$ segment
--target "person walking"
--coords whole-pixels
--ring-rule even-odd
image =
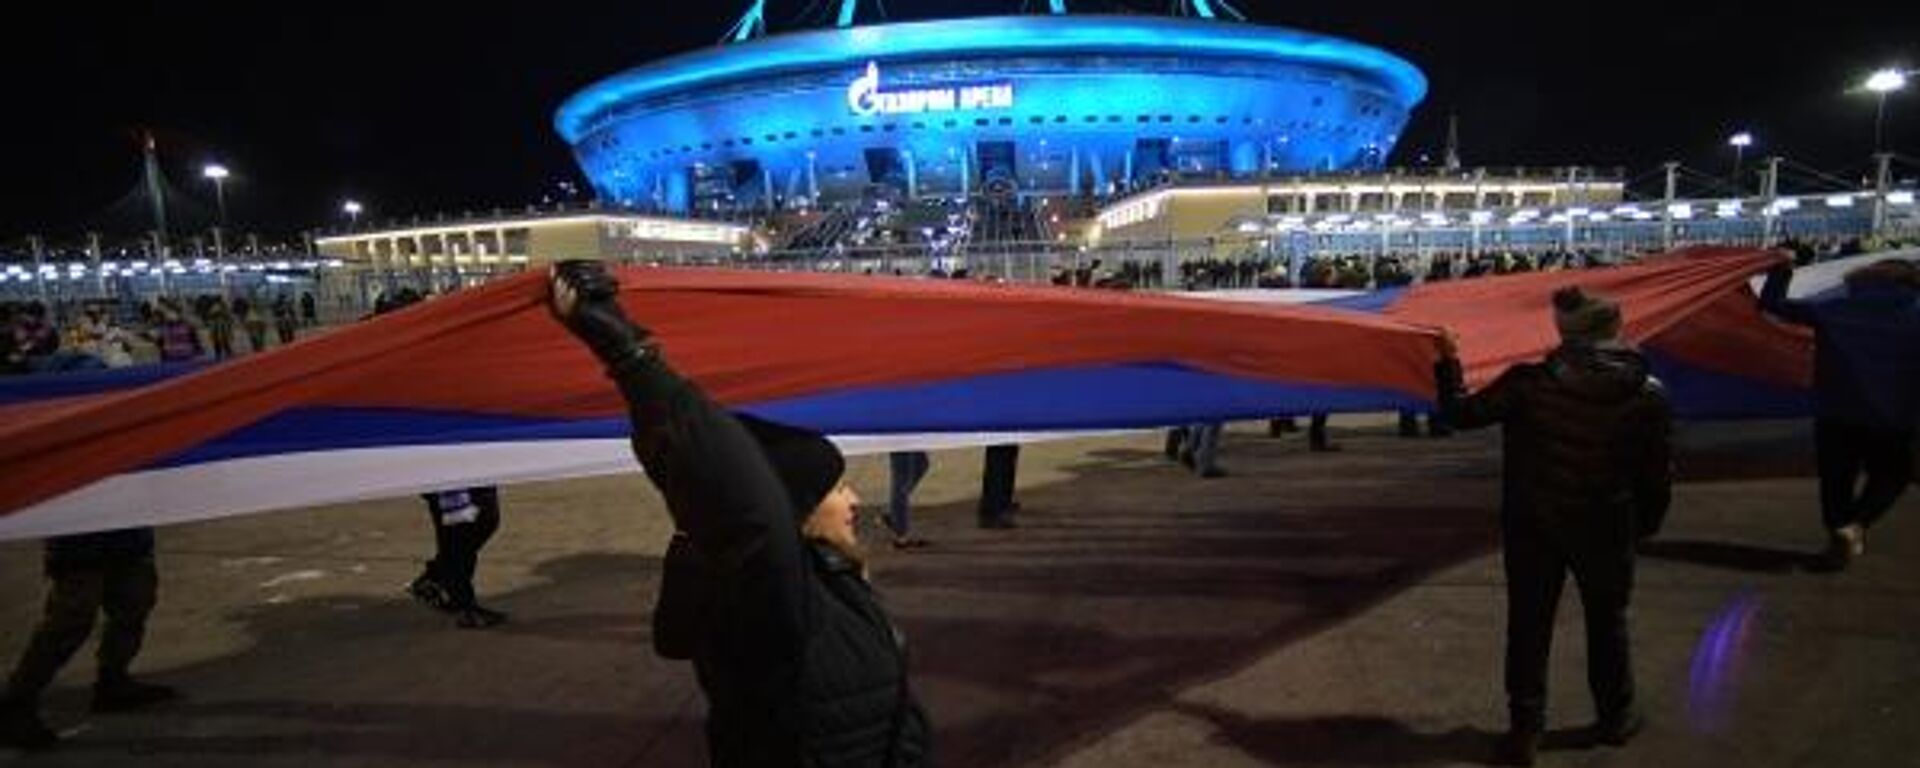
[[[1498,424],[1504,429],[1501,522],[1508,601],[1506,656],[1506,687],[1511,728],[1498,744],[1496,759],[1506,765],[1532,765],[1545,724],[1547,666],[1557,606],[1567,574],[1572,572],[1585,612],[1589,684],[1598,717],[1589,732],[1596,742],[1624,746],[1642,727],[1630,665],[1628,616],[1637,544],[1659,530],[1670,500],[1670,409],[1661,384],[1649,374],[1646,359],[1618,339],[1621,317],[1617,305],[1568,287],[1553,295],[1554,320],[1563,342],[1542,361],[1514,366],[1481,391],[1468,395],[1450,335],[1443,338],[1436,373],[1441,420],[1459,428],[1476,429]]]

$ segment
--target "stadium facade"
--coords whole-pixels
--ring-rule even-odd
[[[845,26],[760,37],[652,62],[588,86],[561,105],[554,123],[604,203],[668,213],[807,209],[882,195],[908,200],[1007,197],[1110,196],[1169,181],[1240,178],[1382,166],[1428,84],[1416,66],[1384,50],[1325,35],[1218,19],[1064,14],[1055,13]]]

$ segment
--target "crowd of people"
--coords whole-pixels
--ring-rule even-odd
[[[0,303],[0,376],[126,367],[141,363],[168,363],[229,359],[244,349],[248,354],[292,343],[302,329],[319,325],[317,305],[311,292],[297,295],[286,293],[259,297],[206,295],[184,298],[162,297],[131,305],[109,301],[67,302],[50,305],[40,302]],[[237,333],[244,335],[245,347],[236,345]]]

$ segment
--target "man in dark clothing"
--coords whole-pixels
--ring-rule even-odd
[[[628,321],[616,298],[619,287],[596,263],[569,262],[554,268],[552,311],[604,364],[630,409],[634,455],[664,498],[675,526],[709,569],[699,591],[710,597],[695,629],[700,640],[692,645],[696,676],[709,704],[707,731],[711,765],[722,766],[844,766],[912,768],[930,763],[930,728],[908,684],[906,643],[868,582],[853,521],[859,498],[843,481],[845,463],[837,448],[816,433],[728,413],[670,367],[643,328]]]
[[[985,451],[981,496],[977,510],[978,527],[989,529],[1011,529],[1017,527],[1014,516],[1021,506],[1013,498],[1015,489],[1018,457],[1020,448],[1017,443],[988,446]]]
[[[500,525],[498,487],[488,486],[423,494],[435,536],[436,556],[426,564],[423,573],[408,586],[409,593],[428,606],[455,615],[457,626],[464,628],[487,628],[503,622],[507,615],[478,605],[473,583],[479,554]]]
[[[1310,414],[1308,434],[1310,450],[1314,452],[1337,452],[1341,449],[1330,441],[1328,429],[1329,414],[1324,412]]]
[[[1830,568],[1842,569],[1864,552],[1865,532],[1892,507],[1912,479],[1916,426],[1920,424],[1920,271],[1912,261],[1887,260],[1853,270],[1845,278],[1845,296],[1821,302],[1793,301],[1787,298],[1793,268],[1783,263],[1770,272],[1762,293],[1763,309],[1785,320],[1813,328],[1816,341],[1815,384],[1815,437],[1823,521],[1831,537],[1826,559]]]
[[[1556,609],[1567,572],[1572,571],[1585,611],[1589,683],[1599,717],[1591,732],[1596,742],[1624,744],[1641,728],[1630,667],[1627,613],[1632,587],[1636,544],[1658,531],[1670,500],[1669,403],[1642,356],[1617,340],[1621,314],[1616,306],[1567,287],[1554,295],[1555,320],[1564,343],[1541,362],[1514,366],[1480,392],[1468,396],[1450,338],[1445,340],[1436,373],[1442,420],[1465,429],[1502,424],[1504,437],[1501,517],[1508,596],[1506,680],[1512,729],[1501,742],[1498,758],[1504,764],[1531,765],[1545,724],[1546,673]]]
[[[43,617],[9,679],[4,697],[0,699],[0,743],[32,751],[53,746],[58,737],[39,720],[39,698],[58,672],[87,639],[100,612],[107,618],[97,652],[98,670],[91,703],[94,712],[113,712],[134,709],[176,698],[174,689],[136,681],[129,675],[129,665],[138,652],[144,637],[146,620],[156,602],[157,590],[153,532],[149,527],[53,538],[46,543],[44,569],[52,584],[46,600]]]
[[[295,339],[298,323],[298,319],[292,299],[286,294],[280,294],[276,299],[272,308],[275,324],[276,334],[280,345],[291,344]]]
[[[309,292],[302,292],[300,299],[300,307],[303,325],[311,327],[318,325],[317,312],[317,303],[313,294]]]
[[[233,357],[233,343],[234,321],[230,308],[224,298],[214,297],[207,305],[201,317],[206,324],[215,360],[225,360]]]

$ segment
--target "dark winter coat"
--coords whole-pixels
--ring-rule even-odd
[[[929,763],[930,733],[924,713],[908,688],[906,644],[856,563],[823,544],[801,538],[792,500],[741,423],[656,359],[613,373],[632,411],[634,452],[652,481],[662,491],[675,522],[708,565],[710,581],[698,599],[704,605],[693,663],[710,706],[707,731],[712,763],[717,766],[861,766],[911,768]]]
[[[1471,429],[1497,424],[1503,425],[1503,516],[1508,524],[1528,525],[1571,543],[1627,545],[1655,534],[1663,521],[1670,500],[1670,410],[1664,391],[1639,353],[1616,344],[1593,347],[1562,346],[1541,362],[1514,366],[1481,391],[1466,396],[1457,361],[1443,361],[1438,372],[1442,417],[1460,428]]]

